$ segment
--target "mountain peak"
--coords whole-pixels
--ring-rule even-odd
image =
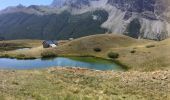
[[[24,8],[25,6],[21,4],[20,4],[15,7],[19,8]]]
[[[83,6],[89,6],[90,5],[90,1],[99,1],[97,0],[54,0],[51,5],[54,7],[58,7],[61,8],[59,7],[67,6],[77,8],[81,8]]]
[[[50,5],[54,7],[59,7],[59,8],[63,6],[66,1],[67,0],[53,0],[52,4]]]
[[[50,4],[54,7],[58,7],[67,6],[76,7],[80,6],[78,7],[83,6],[91,6],[95,4],[96,5],[100,5],[98,6],[106,4],[108,1],[109,0],[53,0],[52,4]]]

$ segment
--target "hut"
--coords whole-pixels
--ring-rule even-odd
[[[49,40],[45,40],[44,42],[43,40],[42,46],[43,44],[43,48],[50,48],[57,47],[58,43],[57,41]]]
[[[69,41],[73,41],[75,39],[73,38],[69,38]]]

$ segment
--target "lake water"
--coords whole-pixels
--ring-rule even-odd
[[[30,48],[21,48],[19,49],[15,50],[17,51],[24,51],[32,49]]]
[[[125,70],[120,66],[111,61],[99,59],[94,58],[90,57],[72,57],[68,58],[62,57],[56,57],[58,58],[48,59],[40,59],[26,60],[22,60],[6,58],[0,58],[0,69],[31,69],[38,69],[52,67],[58,66],[61,67],[78,67],[91,69],[100,70],[113,70],[118,71]]]

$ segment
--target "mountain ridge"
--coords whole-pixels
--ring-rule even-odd
[[[170,7],[168,7],[170,3],[168,0],[116,0],[54,0],[51,5],[43,6],[38,6],[34,5],[27,7],[20,5],[19,6],[10,8],[0,11],[0,16],[7,14],[26,13],[32,15],[43,16],[56,14],[59,15],[63,12],[67,11],[72,15],[80,16],[85,13],[92,12],[90,16],[93,20],[97,18],[101,19],[99,18],[102,17],[98,15],[94,15],[93,12],[98,11],[105,11],[108,13],[107,14],[103,16],[108,16],[105,21],[101,22],[100,27],[96,27],[93,29],[107,29],[107,31],[93,32],[97,34],[103,32],[107,32],[127,35],[136,38],[145,38],[149,39],[162,40],[168,38],[170,34]],[[58,35],[55,31],[53,32],[56,33],[56,37]],[[2,24],[0,21],[0,26],[2,26]],[[4,34],[1,30],[0,33]],[[88,31],[87,34],[89,34]]]

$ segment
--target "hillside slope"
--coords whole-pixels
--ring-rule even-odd
[[[139,70],[146,71],[160,69],[166,69],[170,68],[170,62],[169,64],[170,58],[170,45],[169,43],[170,39],[165,40],[161,42],[158,42],[146,40],[138,40],[125,36],[119,35],[106,34],[102,35],[97,35],[86,37],[80,38],[61,46],[57,47],[56,49],[52,49],[53,52],[55,52],[60,55],[85,56],[92,56],[104,58],[108,59],[108,53],[112,52],[117,53],[119,54],[119,58],[115,60],[125,65],[132,70]],[[101,52],[97,52],[96,53],[95,48],[100,48],[101,50]]]
[[[80,53],[81,54],[93,54],[96,52],[92,49],[97,48],[101,48],[101,49],[103,53],[107,52],[110,48],[117,48],[128,47],[139,43],[141,42],[137,40],[129,37],[127,36],[118,35],[110,34],[103,34],[99,35],[95,35],[83,37],[70,42],[61,46],[55,49],[61,49],[61,51],[69,51],[66,53],[76,54]]]
[[[89,35],[96,34],[100,34],[105,32],[107,30],[103,28],[100,28],[100,26],[103,22],[107,20],[107,12],[103,11],[99,10],[101,11],[89,12],[88,12],[78,15],[72,15],[68,12],[66,11],[59,14],[54,14],[40,15],[25,13],[21,12],[4,14],[0,15],[0,37],[6,39],[64,39],[75,38]],[[93,20],[93,19],[92,15],[95,14],[102,16],[99,20]]]

